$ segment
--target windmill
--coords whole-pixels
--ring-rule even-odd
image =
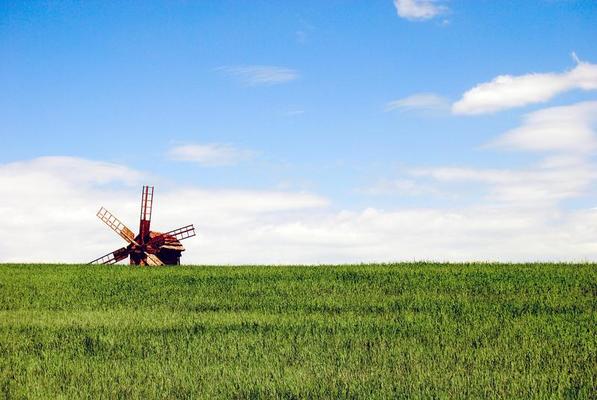
[[[130,265],[180,265],[181,252],[185,250],[180,241],[187,238],[195,236],[195,230],[192,224],[164,233],[150,231],[154,186],[143,186],[141,208],[139,234],[135,236],[135,234],[118,219],[102,206],[96,216],[105,223],[128,243],[128,247],[123,247],[107,254],[92,261],[88,264],[114,264],[130,256]]]

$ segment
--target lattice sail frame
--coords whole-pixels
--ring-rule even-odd
[[[192,224],[160,234],[150,239],[150,225],[153,203],[153,198],[154,186],[143,186],[142,194],[140,220],[140,233],[137,239],[134,233],[123,223],[106,209],[102,206],[97,214],[97,217],[126,241],[130,246],[118,249],[94,260],[88,264],[103,264],[107,265],[114,264],[130,256],[133,264],[133,254],[141,253],[145,256],[142,260],[146,265],[164,265],[164,263],[154,252],[162,247],[170,238],[174,238],[179,241],[196,236],[195,228]],[[135,256],[136,260],[135,264],[138,263],[138,256]]]
[[[104,256],[98,258],[90,262],[89,264],[94,264],[111,265],[116,263],[128,257],[129,253],[128,249],[123,247],[108,254]]]
[[[154,186],[143,186],[142,192],[141,207],[140,219],[139,234],[139,239],[142,244],[145,243],[149,235],[150,230],[150,226],[152,211]]]
[[[175,238],[180,241],[188,238],[196,236],[195,227],[191,224],[168,232],[166,232],[161,234],[151,239],[148,244],[152,246],[161,246],[163,243],[166,237],[170,236]]]
[[[96,215],[102,221],[107,225],[125,240],[129,243],[136,243],[134,239],[135,237],[134,233],[116,217],[103,207],[102,206]]]

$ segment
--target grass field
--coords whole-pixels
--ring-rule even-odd
[[[7,398],[444,398],[595,398],[597,391],[597,267],[592,264],[469,265],[413,264],[300,267],[110,267],[63,265],[5,265],[0,265],[0,393]]]

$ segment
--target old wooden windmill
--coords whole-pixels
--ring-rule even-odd
[[[180,265],[181,252],[185,250],[179,241],[196,235],[192,224],[164,233],[150,231],[150,225],[153,201],[154,186],[143,186],[141,207],[139,234],[135,236],[133,232],[103,207],[98,211],[97,216],[128,243],[128,246],[118,249],[94,260],[89,264],[114,264],[130,256],[130,264],[139,265]]]

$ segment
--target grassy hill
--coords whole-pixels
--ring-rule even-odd
[[[592,398],[597,390],[597,267],[592,264],[540,264],[518,265],[415,263],[411,264],[302,267],[151,267],[55,265],[0,265],[0,394],[8,398],[155,398],[454,398]]]

